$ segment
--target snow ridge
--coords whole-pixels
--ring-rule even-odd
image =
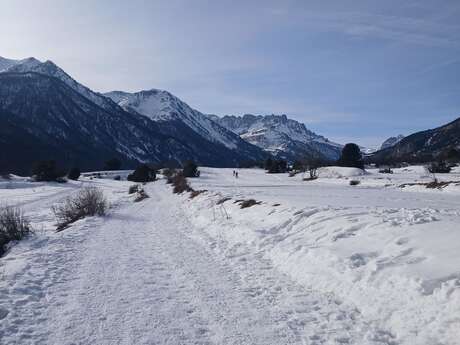
[[[260,147],[265,150],[276,155],[282,155],[290,152],[293,156],[302,155],[300,151],[309,151],[323,155],[325,158],[334,160],[338,158],[342,145],[330,141],[326,138],[313,132],[306,128],[305,124],[289,118],[285,115],[268,115],[264,116],[260,115],[245,114],[243,117],[235,116],[225,116],[221,118],[210,114],[210,118],[236,133],[249,142]]]
[[[211,141],[222,144],[232,150],[237,148],[240,140],[231,132],[224,128],[202,113],[192,108],[187,104],[167,91],[155,89],[151,89],[134,93],[130,93],[121,91],[115,91],[104,94],[110,98],[125,110],[138,113],[158,122],[179,121],[184,123],[200,135]]]

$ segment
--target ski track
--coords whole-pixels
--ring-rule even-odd
[[[17,268],[15,283],[11,286],[0,285],[0,344],[7,344],[261,344],[395,344],[392,335],[365,322],[356,308],[346,305],[332,296],[305,289],[275,270],[268,260],[244,247],[231,247],[222,239],[212,239],[202,231],[192,226],[178,198],[172,195],[169,187],[160,182],[147,187],[151,198],[139,203],[121,207],[106,219],[92,218],[81,221],[58,236],[35,243],[30,250],[36,250],[33,256],[27,256],[28,251],[4,259]]]

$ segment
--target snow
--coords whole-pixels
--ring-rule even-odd
[[[460,184],[433,190],[422,185],[400,188],[403,183],[426,182],[433,179],[422,166],[395,169],[393,174],[379,174],[376,169],[360,175],[354,169],[327,167],[316,181],[302,181],[303,175],[269,174],[257,169],[241,169],[237,180],[230,169],[201,168],[201,177],[190,180],[194,188],[208,191],[192,199],[187,195],[174,195],[163,179],[143,186],[151,197],[137,204],[127,192],[131,182],[113,180],[113,172],[100,172],[106,179],[90,179],[90,174],[65,184],[29,182],[26,177],[0,181],[0,203],[21,206],[37,231],[35,235],[14,245],[0,261],[0,342],[7,344],[367,344],[457,344],[460,337],[460,231]],[[63,232],[56,233],[51,207],[84,186],[96,186],[102,189],[112,205],[108,216],[81,219]],[[243,210],[235,200],[253,198],[261,203]],[[439,176],[440,181],[460,181],[459,168],[452,173]],[[349,179],[361,179],[359,186],[349,186]],[[225,197],[231,199],[218,204]]]
[[[398,187],[402,182],[427,181],[432,177],[425,174],[423,167],[398,169],[393,176],[384,178],[375,171],[360,176],[362,184],[358,186],[348,186],[351,170],[337,178],[333,174],[315,181],[302,181],[300,176],[270,175],[258,170],[239,170],[239,179],[234,179],[230,170],[202,169],[201,178],[193,181],[194,189],[209,189],[209,193],[198,196],[195,201],[190,203],[189,212],[198,216],[192,219],[214,238],[223,237],[235,248],[245,245],[269,259],[277,269],[287,274],[297,282],[313,290],[330,293],[342,303],[356,308],[363,317],[378,329],[389,333],[396,344],[457,344],[460,337],[460,252],[457,247],[460,242],[459,224],[460,220],[460,176],[458,172],[441,178],[459,181],[451,190],[429,190],[421,186],[410,191]],[[264,203],[242,211],[234,200],[252,198]],[[224,197],[232,199],[223,203],[224,215],[217,201]]]
[[[317,173],[319,177],[324,178],[335,178],[352,177],[365,175],[366,172],[363,170],[358,168],[342,167],[332,166],[334,167],[323,167],[318,169]]]

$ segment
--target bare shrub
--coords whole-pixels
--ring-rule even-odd
[[[172,168],[164,168],[162,171],[163,176],[167,177],[165,178],[167,179],[171,177],[176,174],[176,170]]]
[[[32,229],[28,220],[24,215],[20,208],[6,206],[0,207],[0,257],[5,253],[5,245],[12,241],[19,241],[27,236],[32,233]]]
[[[192,190],[190,196],[191,200],[192,199],[201,194],[206,192],[208,190]]]
[[[216,205],[219,205],[225,203],[227,201],[231,200],[231,198],[229,197],[225,197],[220,199],[216,202]]]
[[[359,185],[361,181],[357,180],[350,180],[349,184],[352,186]]]
[[[57,226],[57,231],[60,231],[64,229],[69,225],[74,222],[85,217],[98,215],[100,216],[105,215],[108,207],[108,203],[102,191],[95,187],[86,187],[79,191],[77,195],[73,197],[68,197],[63,204],[51,207],[53,212],[58,221]]]
[[[259,202],[253,199],[249,199],[247,200],[243,200],[240,205],[241,210],[242,209],[254,206],[255,205],[261,204],[260,200]]]
[[[145,199],[149,198],[149,196],[145,191],[145,190],[141,188],[136,193],[136,199],[135,197],[134,202],[139,202]]]
[[[128,194],[133,194],[139,191],[140,187],[139,185],[135,184],[136,185],[132,185],[129,187]]]
[[[192,189],[189,185],[186,178],[183,174],[177,173],[179,174],[174,175],[172,179],[173,188],[173,192],[177,194],[180,194],[186,191],[187,192],[192,191]]]

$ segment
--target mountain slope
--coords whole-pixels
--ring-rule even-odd
[[[41,159],[56,159],[64,165],[78,165],[83,169],[91,169],[100,168],[104,161],[112,157],[119,158],[131,166],[140,161],[157,162],[175,159],[195,158],[193,149],[185,143],[161,133],[155,123],[139,115],[130,114],[121,110],[120,112],[108,112],[81,95],[56,78],[34,73],[0,73],[0,116],[2,136],[2,143],[9,149],[1,151],[0,164],[8,166],[12,171],[27,173],[34,161]],[[21,145],[17,145],[19,138],[23,138]]]
[[[186,138],[187,142],[194,142],[203,144],[201,149],[206,150],[207,146],[221,147],[227,151],[230,150],[233,156],[238,155],[237,160],[241,161],[248,160],[259,160],[264,159],[266,155],[259,148],[244,141],[239,136],[215,122],[202,113],[192,108],[187,104],[167,91],[153,89],[134,93],[130,93],[119,91],[110,92],[105,94],[125,110],[132,113],[144,115],[156,122],[162,132],[171,135],[178,135],[182,138]],[[223,151],[220,154],[229,154]]]
[[[331,142],[327,139],[307,129],[304,124],[288,118],[284,115],[278,115],[258,116],[247,114],[241,117],[235,116],[225,116],[221,118],[210,114],[210,118],[237,134],[245,140],[281,158],[292,160],[299,158],[314,157],[330,160],[337,160],[340,154],[341,146]]]
[[[111,100],[99,93],[94,92],[85,86],[79,83],[71,77],[63,70],[51,61],[49,60],[42,62],[34,58],[33,57],[21,60],[13,60],[2,58],[0,56],[0,72],[14,72],[19,73],[30,72],[34,72],[58,78],[68,86],[104,109],[110,111],[116,110],[116,105]],[[2,70],[2,64],[4,67]]]
[[[415,133],[404,138],[393,146],[384,149],[377,152],[371,156],[371,160],[376,161],[423,161],[430,160],[434,157],[435,158],[441,154],[452,148],[460,148],[460,118],[437,128]]]
[[[403,135],[399,135],[395,137],[391,137],[385,140],[382,144],[380,148],[381,149],[385,149],[391,147],[395,145],[403,139],[404,137]]]

